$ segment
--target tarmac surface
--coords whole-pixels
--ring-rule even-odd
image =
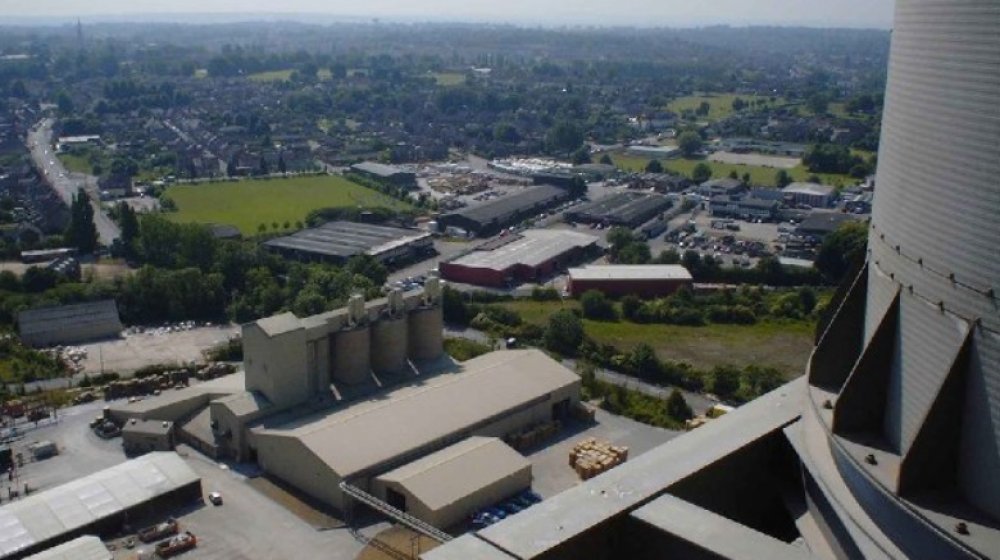
[[[70,206],[73,196],[83,187],[90,198],[100,242],[107,247],[120,236],[120,229],[104,211],[100,201],[96,178],[92,176],[68,172],[55,153],[52,134],[53,119],[48,118],[41,121],[29,131],[27,144],[37,169],[41,172],[67,205]]]

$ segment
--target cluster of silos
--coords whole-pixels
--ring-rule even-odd
[[[375,305],[369,309],[361,296],[353,296],[349,301],[345,316],[329,338],[332,358],[330,376],[332,382],[353,385],[369,382],[372,372],[376,375],[398,373],[407,369],[409,360],[417,363],[438,359],[443,353],[443,319],[440,284],[437,278],[427,280],[423,293],[406,298],[400,290],[390,292],[384,305]]]
[[[409,312],[408,347],[408,353],[412,361],[419,362],[433,360],[441,356],[443,352],[443,311],[441,305],[441,290],[438,278],[430,278],[426,283],[425,288],[417,307]]]

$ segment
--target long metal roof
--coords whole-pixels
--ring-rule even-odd
[[[25,560],[112,560],[112,554],[97,536],[86,535],[26,558]]]
[[[395,482],[405,488],[419,501],[431,509],[436,510],[458,501],[491,484],[531,467],[531,463],[525,458],[498,438],[484,437],[471,437],[456,444],[380,476],[381,480]]]
[[[68,329],[79,329],[91,326],[101,326],[109,323],[114,324],[120,329],[122,328],[115,300],[103,300],[95,302],[31,309],[23,311],[18,314],[19,331],[23,337],[29,337],[37,334]]]
[[[57,487],[29,496],[0,508],[0,559],[24,549],[74,531],[200,480],[197,474],[174,452],[154,452]]]
[[[376,256],[403,245],[430,238],[431,234],[425,231],[351,222],[334,221],[324,224],[320,227],[303,230],[290,235],[270,240],[264,243],[267,247],[290,250],[343,258],[364,254]]]
[[[525,405],[548,398],[550,394],[579,382],[579,377],[540,351],[532,349],[489,353],[465,362],[458,373],[444,373],[412,385],[395,388],[339,410],[306,417],[287,425],[256,429],[257,437],[288,437],[297,439],[342,478],[369,471],[406,454],[462,432]]]
[[[488,251],[474,251],[451,262],[451,264],[471,268],[479,268],[503,271],[517,265],[530,266],[538,266],[571,250],[591,246],[599,240],[594,236],[566,230],[527,230],[519,234],[521,238]]]
[[[568,272],[571,280],[597,280],[614,281],[629,280],[633,281],[648,280],[681,280],[692,281],[692,276],[686,268],[680,265],[593,265],[580,268],[570,268]]]
[[[567,197],[569,192],[565,189],[551,185],[539,185],[527,188],[514,194],[502,197],[482,204],[459,210],[451,215],[459,215],[484,225],[495,219],[499,219],[537,206],[546,204],[559,198]]]

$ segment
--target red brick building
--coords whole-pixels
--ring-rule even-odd
[[[678,265],[605,265],[570,269],[567,289],[573,297],[577,297],[589,290],[596,290],[613,297],[628,295],[634,295],[645,298],[662,297],[673,293],[682,287],[691,285],[694,279],[685,267]]]
[[[596,252],[597,237],[566,230],[528,230],[518,234],[496,239],[453,261],[439,264],[439,268],[443,278],[448,281],[483,286],[502,288],[526,282],[531,282],[543,279],[578,262],[586,255]]]

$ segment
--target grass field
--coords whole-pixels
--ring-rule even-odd
[[[741,367],[751,364],[774,367],[790,378],[801,374],[812,349],[814,325],[809,322],[765,322],[748,326],[710,324],[702,327],[691,327],[672,325],[647,325],[628,322],[603,322],[584,320],[585,332],[597,342],[611,344],[623,350],[631,349],[642,341],[650,344],[661,359],[688,363],[697,368],[707,370],[719,365],[733,365]],[[571,309],[578,306],[577,302],[541,302],[522,300],[502,303],[504,307],[517,311],[525,321],[544,326],[552,313],[563,308]]]
[[[680,97],[668,103],[667,109],[680,115],[685,110],[695,111],[702,102],[708,102],[710,106],[709,115],[695,117],[699,120],[705,120],[712,122],[722,119],[733,113],[732,103],[738,97],[746,101],[755,100],[759,97],[729,93],[720,94],[704,94]],[[777,104],[784,103],[783,99],[779,98],[775,100]]]
[[[466,79],[465,75],[461,73],[451,72],[445,72],[441,73],[434,73],[433,75],[437,83],[437,85],[447,87],[461,85],[465,83]]]
[[[76,173],[83,173],[90,174],[93,167],[89,160],[89,155],[69,154],[67,153],[58,155],[60,160],[68,171]]]
[[[337,176],[312,176],[264,180],[259,179],[234,182],[171,186],[165,194],[177,204],[178,212],[166,214],[171,221],[187,223],[214,223],[235,225],[246,235],[257,233],[260,224],[284,223],[304,220],[310,211],[321,208],[362,206],[371,207],[407,208],[406,204]]]
[[[247,75],[248,79],[258,82],[288,81],[290,78],[293,70],[289,69],[284,70],[280,70],[261,72]]]
[[[690,177],[695,166],[704,161],[712,170],[713,179],[726,177],[734,170],[741,178],[744,173],[750,173],[752,183],[758,185],[771,186],[775,185],[776,168],[734,164],[692,159],[672,159],[660,161],[666,168],[677,173]],[[610,156],[617,167],[629,171],[643,171],[649,162],[649,158],[629,155],[624,153],[614,153]],[[817,174],[825,184],[846,186],[855,183],[854,179],[846,175],[828,174]],[[794,181],[804,181],[813,174],[801,164],[794,168],[786,170]]]

